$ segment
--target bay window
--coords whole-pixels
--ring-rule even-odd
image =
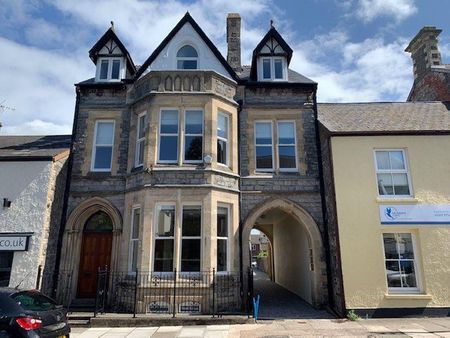
[[[178,159],[178,149],[179,127],[179,114],[178,110],[161,110],[160,117],[160,124],[159,147],[159,162],[164,163],[177,163]]]
[[[225,165],[229,165],[228,153],[229,153],[228,149],[229,129],[229,117],[225,114],[220,112],[218,113],[217,130],[217,162]]]
[[[228,248],[229,226],[229,222],[230,218],[229,213],[229,207],[227,206],[219,205],[217,209],[217,235],[217,272],[223,272],[228,270]]]
[[[200,271],[201,266],[200,262],[201,262],[201,212],[202,210],[200,206],[184,206],[182,213],[182,229],[181,252],[181,271],[186,272],[191,272]]]
[[[135,207],[132,211],[131,223],[130,236],[130,255],[129,266],[131,272],[136,272],[137,266],[138,257],[139,241],[140,222],[141,216],[141,211],[140,207]]]
[[[94,171],[111,171],[114,136],[114,121],[104,120],[100,120],[95,123],[94,137],[94,141],[92,153],[91,170]]]
[[[162,205],[157,207],[156,218],[155,236],[154,245],[154,272],[172,272],[174,267],[174,259],[173,261],[174,253],[175,217],[175,205]]]
[[[269,171],[273,170],[273,147],[272,126],[272,122],[255,122],[255,142],[256,164],[256,169],[263,171]]]
[[[418,286],[416,274],[416,265],[412,233],[383,233],[383,239],[385,258],[385,263],[387,282],[388,287],[390,291],[418,291]]]
[[[199,110],[185,110],[185,126],[184,133],[185,131],[184,154],[184,162],[202,162],[203,156],[203,111]]]
[[[375,157],[376,173],[378,188],[378,192],[380,196],[402,196],[407,197],[411,196],[410,182],[406,159],[404,150],[375,150]]]
[[[136,142],[135,166],[136,167],[143,165],[144,159],[145,138],[146,122],[146,113],[143,113],[138,116],[137,127],[136,138]]]

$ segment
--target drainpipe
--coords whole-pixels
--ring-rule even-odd
[[[73,153],[77,127],[79,111],[80,95],[80,90],[78,86],[76,86],[76,102],[75,107],[71,141],[70,150],[67,169],[66,180],[64,195],[63,206],[60,225],[59,229],[57,247],[55,263],[55,268],[53,276],[52,285],[52,297],[56,296],[57,283],[60,270],[60,266],[62,247],[63,240],[66,222],[68,203],[73,163]]]
[[[243,262],[243,254],[242,250],[243,238],[242,239],[243,233],[243,225],[241,217],[242,213],[242,202],[241,179],[240,180],[241,173],[241,127],[240,114],[242,109],[243,99],[238,101],[239,106],[237,110],[237,135],[238,143],[237,141],[238,149],[238,164],[239,186],[238,184],[239,190],[239,203],[238,207],[239,215],[239,265],[241,285],[241,289],[240,291],[242,299],[244,299],[244,294],[243,283],[244,279]]]

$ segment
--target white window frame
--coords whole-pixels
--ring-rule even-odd
[[[124,62],[122,57],[99,57],[97,61],[96,80],[98,82],[120,82],[124,76],[123,73],[123,68]],[[112,68],[113,62],[114,60],[118,60],[120,62],[119,67],[119,78],[117,79],[112,79]],[[108,61],[108,68],[107,77],[106,79],[102,79],[100,78],[101,72],[101,67],[102,61],[106,61],[104,60]]]
[[[145,142],[147,123],[146,124],[147,117],[146,112],[141,112],[143,113],[138,114],[137,119],[136,137],[135,154],[135,167],[138,167],[143,166],[144,161],[145,161],[144,157],[145,153]],[[139,133],[141,125],[140,126],[141,120],[141,119],[144,115],[144,134],[140,139],[139,137]],[[142,163],[139,163],[140,151],[140,144],[144,142],[144,146],[143,151],[144,153],[142,157]]]
[[[203,206],[201,202],[190,202],[188,203],[182,203],[180,210],[180,214],[179,217],[181,225],[180,229],[180,233],[179,248],[180,246],[178,261],[178,268],[177,270],[184,274],[192,274],[201,273],[203,265],[202,255],[203,253],[203,243],[202,239],[203,235],[203,219],[204,221],[203,212]],[[200,266],[199,271],[182,271],[182,257],[183,243],[183,239],[196,239],[200,240]],[[200,236],[183,236],[183,211],[185,207],[196,207],[200,208]]]
[[[115,131],[115,120],[107,119],[101,120],[103,119],[100,119],[95,121],[95,123],[93,141],[91,159],[91,168],[90,168],[92,172],[111,172],[112,168],[112,164],[114,155],[114,151]],[[96,156],[97,146],[111,146],[111,162],[109,168],[95,168],[95,162]],[[97,128],[99,123],[111,123],[113,124],[112,135],[112,143],[110,144],[97,144]]]
[[[287,81],[287,74],[288,70],[287,67],[286,58],[285,57],[277,56],[262,56],[264,57],[260,57],[259,66],[259,81]],[[282,64],[282,68],[283,76],[282,78],[275,78],[275,60],[281,60]],[[264,60],[269,60],[270,62],[270,77],[265,79],[264,75],[263,66]]]
[[[379,198],[384,199],[394,199],[411,198],[414,196],[411,182],[411,178],[409,172],[409,166],[407,157],[405,149],[391,148],[389,149],[383,148],[381,149],[374,149],[373,153],[375,169],[375,177],[377,193]],[[408,186],[410,194],[408,195],[395,195],[397,194],[389,195],[384,195],[380,194],[379,187],[378,178],[378,174],[396,174],[394,173],[406,174],[407,178]],[[378,152],[393,152],[398,151],[402,152],[403,157],[404,161],[405,169],[378,169],[378,166],[376,154]]]
[[[180,45],[176,50],[175,56],[176,60],[175,69],[180,70],[185,70],[189,71],[190,70],[192,71],[200,69],[199,66],[199,50],[191,43],[187,42]],[[197,57],[178,57],[177,55],[180,49],[186,46],[188,46],[187,45],[193,48],[197,53]],[[178,68],[178,61],[194,61],[194,59],[197,63],[196,68],[194,69]]]
[[[165,107],[160,109],[159,115],[158,130],[158,159],[157,163],[164,164],[174,164],[178,163],[180,157],[180,153],[182,145],[180,141],[180,117],[181,113],[179,108],[169,107]],[[161,151],[161,137],[164,136],[174,136],[176,135],[177,137],[177,159],[175,160],[162,160],[160,159]],[[177,111],[178,117],[178,130],[176,134],[161,133],[161,129],[162,115],[163,111],[168,111],[170,110]]]
[[[228,167],[230,166],[230,153],[229,148],[230,142],[229,144],[230,134],[230,115],[224,112],[220,111],[218,113],[218,117],[221,115],[225,116],[227,128],[227,133],[226,138],[220,137],[219,138],[218,131],[218,125],[219,117],[217,120],[217,125],[216,129],[217,139],[218,140],[225,142],[226,148],[226,154],[225,163],[223,163],[219,162],[217,157],[217,163],[220,165]],[[218,157],[218,154],[215,155]]]
[[[382,245],[383,263],[385,280],[385,284],[389,294],[416,294],[421,292],[422,287],[421,280],[421,276],[418,262],[416,238],[415,233],[407,230],[402,230],[394,229],[390,230],[386,229],[382,233],[381,237]],[[416,283],[417,287],[389,287],[387,279],[386,264],[386,260],[384,242],[384,234],[410,234],[412,242],[414,259],[413,260],[413,264],[414,266]],[[410,259],[404,259],[407,260],[412,260]]]
[[[226,242],[227,257],[225,258],[227,259],[226,270],[224,271],[220,271],[218,270],[217,261],[217,256],[216,259],[216,270],[217,274],[225,274],[229,272],[230,272],[231,268],[230,255],[230,237],[231,213],[231,205],[229,204],[219,202],[218,204],[217,202],[217,211],[219,207],[227,209],[227,222],[228,220],[227,229],[227,237],[221,237],[217,236],[217,228],[216,231],[216,242],[217,244],[219,240],[225,240]],[[218,245],[216,248],[217,254],[218,252]],[[218,225],[216,223],[216,229]]]
[[[135,205],[134,207],[133,205],[131,212],[130,235],[129,256],[128,263],[128,267],[129,273],[134,274],[136,273],[132,270],[133,250],[134,245],[138,245],[138,250],[139,248],[140,240],[140,236],[142,221],[142,210],[140,205]],[[139,210],[139,216],[138,237],[136,238],[133,237],[134,224],[135,218],[135,210]],[[136,268],[138,269],[137,267],[139,259],[137,255]]]
[[[277,153],[277,168],[278,168],[280,172],[294,172],[298,171],[297,146],[296,124],[296,120],[278,120],[276,121],[277,129],[277,137],[276,141]],[[294,146],[295,164],[295,168],[281,168],[280,161],[280,153],[279,149],[284,146],[288,146],[290,147]],[[280,135],[279,124],[282,123],[292,123],[294,128],[294,144],[284,144],[280,145],[279,141]]]
[[[200,108],[187,108],[183,110],[183,115],[184,119],[183,124],[183,146],[182,150],[180,147],[180,152],[182,152],[183,163],[201,163],[203,162],[204,152],[204,139],[205,141],[204,134],[205,125],[204,120],[204,110]],[[196,137],[201,136],[202,140],[202,155],[200,160],[186,160],[186,151],[185,153],[186,137],[188,136],[192,136]],[[202,115],[202,133],[200,134],[190,134],[186,133],[186,121],[187,123],[186,114],[190,111],[201,111]]]
[[[156,203],[155,208],[154,222],[153,233],[153,242],[152,240],[153,247],[152,252],[151,269],[152,273],[164,275],[169,275],[173,274],[173,271],[155,271],[156,253],[155,255],[156,249],[156,241],[159,239],[169,239],[173,240],[173,261],[172,266],[174,270],[177,266],[176,258],[175,254],[176,250],[177,224],[177,208],[176,203],[172,202],[163,202],[159,203]],[[161,237],[157,236],[157,232],[159,217],[159,211],[164,207],[173,207],[174,211],[174,232],[173,236]]]
[[[274,144],[274,138],[273,125],[273,121],[271,120],[257,120],[255,121],[254,122],[254,156],[255,170],[258,172],[274,172],[275,170],[275,165]],[[258,168],[257,165],[257,153],[256,148],[259,147],[268,147],[270,146],[271,147],[272,161],[272,168]],[[256,140],[257,142],[256,134],[257,124],[262,124],[264,123],[270,123],[271,127],[271,139],[272,141],[270,145],[269,144],[265,145],[257,145]]]

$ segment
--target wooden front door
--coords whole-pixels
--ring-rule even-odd
[[[80,258],[80,262],[78,280],[77,296],[80,298],[94,298],[97,288],[97,276],[99,267],[103,268],[106,266],[110,266],[111,262],[112,232],[84,232],[83,237]]]

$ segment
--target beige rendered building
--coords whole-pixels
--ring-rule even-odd
[[[345,309],[354,310],[362,316],[448,315],[450,306],[450,113],[446,104],[439,102],[407,103],[318,104],[323,156],[328,225],[335,234],[330,240],[331,247],[338,245],[337,262],[341,264]]]

